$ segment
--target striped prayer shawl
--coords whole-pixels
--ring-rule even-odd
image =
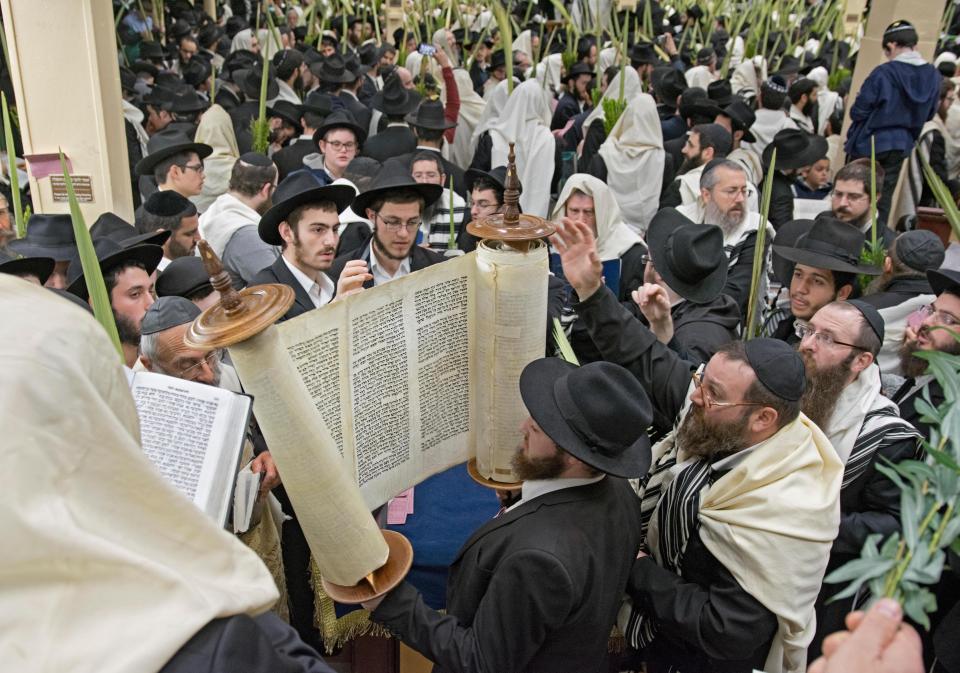
[[[841,490],[846,488],[860,477],[873,462],[873,457],[880,448],[910,439],[918,440],[921,435],[908,423],[900,418],[896,408],[892,406],[884,406],[872,410],[865,415],[859,434],[845,466]],[[922,452],[918,445],[918,452],[916,457],[919,458]]]

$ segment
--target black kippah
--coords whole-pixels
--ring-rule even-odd
[[[265,155],[261,153],[251,151],[243,154],[238,159],[245,164],[256,166],[265,167],[274,166],[272,160]]]
[[[145,211],[153,215],[163,217],[170,217],[183,214],[191,206],[191,202],[186,198],[177,192],[170,190],[156,192],[149,197],[143,205]]]
[[[747,359],[761,384],[776,396],[789,401],[798,401],[804,393],[806,382],[805,368],[802,360],[797,351],[785,342],[778,339],[764,338],[757,338],[743,343]]]
[[[885,337],[885,324],[884,320],[875,307],[861,300],[848,300],[847,303],[855,307],[861,314],[882,343]]]

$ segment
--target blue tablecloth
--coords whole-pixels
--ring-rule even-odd
[[[426,603],[436,609],[444,609],[448,567],[461,547],[475,530],[495,516],[500,506],[494,490],[481,486],[471,479],[464,463],[435,475],[414,488],[414,513],[408,516],[405,524],[387,527],[401,533],[411,541],[414,551],[413,565],[407,578],[421,593]]]

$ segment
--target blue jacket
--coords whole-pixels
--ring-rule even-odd
[[[910,152],[918,138],[922,127],[936,112],[939,102],[941,76],[935,67],[927,63],[917,64],[895,60],[877,66],[865,80],[850,111],[852,123],[848,132],[845,150],[852,158],[869,157],[871,153],[871,134],[875,139],[876,154],[892,151]]]

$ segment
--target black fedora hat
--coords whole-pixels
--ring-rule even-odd
[[[416,111],[406,115],[405,120],[411,126],[434,130],[443,130],[455,127],[456,123],[450,121],[444,117],[444,108],[442,103],[438,100],[422,100]]]
[[[171,261],[159,276],[156,282],[156,292],[158,297],[171,296],[178,296],[187,298],[205,287],[212,287],[211,279],[204,266],[203,259],[192,255],[177,258]]]
[[[723,109],[721,114],[731,119],[734,131],[743,131],[742,141],[750,143],[756,142],[756,140],[750,129],[756,120],[756,116],[752,108],[740,99],[736,98]]]
[[[56,261],[49,257],[15,257],[0,248],[0,273],[18,276],[28,275],[37,277],[41,285],[45,284],[55,267]]]
[[[352,209],[357,215],[364,217],[367,208],[375,201],[396,190],[411,190],[419,193],[425,199],[425,205],[429,206],[441,196],[443,189],[442,185],[418,183],[412,178],[408,164],[396,159],[390,159],[384,163],[367,190],[357,195],[353,201]]]
[[[237,70],[232,73],[232,81],[237,84],[248,99],[256,101],[259,100],[262,78],[262,66],[258,65],[251,68]],[[267,95],[266,96],[267,100],[271,100],[275,98],[279,95],[279,86],[276,80],[275,69],[271,63],[268,67]]]
[[[778,246],[787,247],[794,247],[800,237],[806,235],[815,220],[809,219],[797,219],[785,223],[777,230],[775,240]],[[789,287],[791,282],[795,264],[783,258],[774,250],[771,261],[774,277],[785,287]]]
[[[304,171],[298,171],[288,176],[278,184],[273,196],[273,206],[262,216],[258,226],[259,237],[265,242],[272,245],[279,245],[283,242],[278,229],[281,222],[285,221],[291,212],[301,206],[312,203],[331,202],[335,204],[339,214],[349,207],[356,193],[350,185],[321,185],[313,175]]]
[[[490,58],[490,62],[488,70],[492,71],[505,66],[506,64],[506,56],[503,49],[499,49],[492,54]]]
[[[162,46],[158,42],[152,41],[141,41],[139,49],[140,58],[146,60],[164,60],[164,54]]]
[[[826,269],[837,272],[870,275],[879,275],[882,271],[876,267],[860,264],[860,256],[864,246],[864,234],[854,226],[831,217],[819,217],[810,226],[806,233],[800,235],[792,246],[778,245],[779,232],[773,248],[775,254],[790,262],[797,263],[816,268]]]
[[[652,406],[646,393],[636,378],[621,366],[607,362],[595,362],[579,367],[558,358],[542,358],[529,363],[521,373],[519,385],[522,399],[531,417],[549,438],[565,451],[597,470],[617,477],[636,478],[645,476],[651,464],[651,446],[646,430],[652,420]]]
[[[298,135],[303,132],[300,120],[302,112],[301,107],[287,100],[278,100],[271,106],[267,108],[267,113],[268,117],[277,117],[287,122],[297,130]]]
[[[352,83],[357,79],[358,75],[353,72],[341,55],[335,54],[323,60],[316,72],[317,76],[325,83]]]
[[[170,105],[170,112],[186,114],[198,112],[205,110],[209,107],[209,102],[200,97],[198,93],[193,89],[189,88],[176,93]]]
[[[782,76],[788,76],[798,74],[801,68],[801,64],[799,59],[791,55],[784,55],[780,62],[779,67],[775,74]]]
[[[76,243],[71,216],[64,214],[42,214],[38,213],[30,216],[27,224],[26,237],[8,242],[7,247],[14,252],[25,257],[50,257],[58,261],[69,261],[76,252]]]
[[[672,67],[666,67],[660,72],[655,71],[654,82],[653,87],[654,91],[661,102],[671,108],[675,108],[677,99],[685,92],[688,86],[682,73]]]
[[[707,88],[707,93],[709,98],[721,107],[727,107],[734,99],[731,84],[729,80],[725,79],[721,79],[710,83]]]
[[[948,269],[939,269],[937,270],[927,270],[926,275],[927,279],[935,295],[939,295],[946,291],[956,294],[960,294],[960,271]]]
[[[171,230],[165,230],[142,234],[138,233],[135,227],[112,212],[105,212],[99,216],[90,229],[90,234],[93,239],[108,238],[126,247],[142,244],[149,244],[161,246],[169,239],[172,234]]]
[[[177,154],[188,152],[194,152],[203,160],[212,153],[212,147],[206,144],[193,142],[184,132],[174,129],[166,128],[152,136],[148,142],[147,147],[148,154],[136,164],[136,175],[143,176],[150,175],[156,165]]]
[[[144,103],[152,106],[156,108],[169,111],[172,107],[174,98],[176,97],[177,91],[168,87],[161,85],[154,85],[148,94],[144,95],[142,99]]]
[[[367,135],[366,130],[361,127],[350,112],[344,109],[340,109],[335,111],[326,117],[322,126],[318,127],[313,136],[314,143],[319,143],[324,137],[328,131],[340,128],[350,129],[355,135],[358,143],[362,144],[365,140]]]
[[[769,164],[775,147],[777,151],[776,169],[795,169],[811,165],[826,156],[829,145],[824,137],[793,128],[788,128],[779,131],[765,149],[762,156],[762,162],[765,167]]]
[[[376,93],[372,99],[371,106],[389,116],[397,116],[406,115],[415,110],[419,102],[419,97],[412,95],[412,91],[404,88],[398,74],[394,72],[388,76],[381,90]]]
[[[139,262],[144,266],[147,274],[151,274],[156,268],[163,256],[163,250],[160,246],[143,244],[130,247],[124,247],[119,243],[108,238],[94,240],[94,248],[102,273],[106,274],[112,269],[128,261]],[[88,298],[88,292],[78,251],[71,260],[67,270],[68,291],[84,299]]]
[[[718,226],[695,223],[673,208],[663,208],[655,215],[647,229],[646,240],[654,266],[669,287],[682,297],[694,303],[709,303],[719,296],[726,281],[728,262],[723,246],[723,232]]]
[[[631,48],[629,57],[632,65],[637,65],[656,64],[662,62],[654,49],[653,44],[649,42],[637,42]]]
[[[474,168],[468,169],[465,174],[465,181],[467,190],[472,190],[473,186],[477,179],[483,178],[491,181],[498,185],[501,191],[505,190],[505,183],[507,171],[507,166],[499,166],[488,171],[484,171]]]
[[[578,62],[573,65],[562,77],[563,82],[567,82],[580,76],[581,75],[589,75],[593,78],[594,73],[590,66],[586,63]]]
[[[315,90],[306,96],[301,106],[303,111],[325,116],[329,115],[332,111],[332,100],[330,96]]]
[[[135,73],[146,73],[152,77],[156,77],[159,73],[159,69],[153,64],[147,61],[139,60],[131,63],[130,69]]]

